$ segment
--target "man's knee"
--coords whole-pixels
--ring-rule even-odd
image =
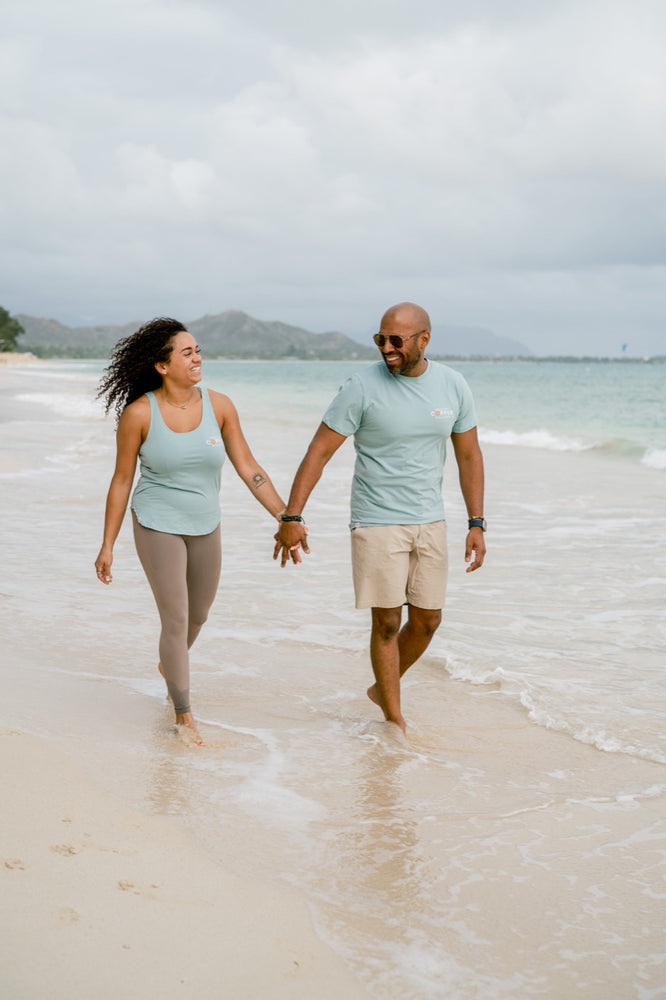
[[[383,641],[391,641],[396,637],[400,630],[402,614],[402,608],[387,609],[383,608],[372,608],[372,634]]]
[[[432,637],[440,625],[442,620],[442,613],[441,609],[422,609],[409,606],[409,622],[413,629],[419,632],[425,636]]]

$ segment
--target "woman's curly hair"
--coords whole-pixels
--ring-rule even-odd
[[[96,397],[105,399],[105,414],[114,407],[118,419],[126,406],[147,392],[159,388],[163,382],[155,367],[156,363],[169,361],[173,347],[172,339],[178,332],[187,332],[184,324],[172,318],[158,317],[145,324],[132,334],[119,340],[112,351],[110,362],[99,383]]]

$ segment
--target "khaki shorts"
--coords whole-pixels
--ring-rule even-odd
[[[446,522],[442,520],[425,524],[358,527],[351,531],[353,577],[356,608],[395,608],[407,603],[422,609],[434,610],[443,608],[445,602],[448,564]]]

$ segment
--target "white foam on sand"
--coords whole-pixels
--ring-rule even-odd
[[[101,404],[88,395],[79,395],[71,393],[51,393],[21,392],[16,397],[19,401],[47,407],[57,414],[73,421],[78,420],[103,420],[104,416]]]

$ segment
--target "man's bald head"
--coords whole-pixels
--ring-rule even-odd
[[[428,314],[422,307],[410,302],[402,302],[389,308],[382,318],[379,332],[375,340],[388,370],[392,375],[417,376],[424,372],[428,363],[424,356],[424,352],[430,339],[430,320]]]
[[[391,306],[384,314],[381,321],[381,326],[391,321],[396,321],[414,328],[430,332],[431,328],[430,319],[428,313],[420,306],[414,303],[408,302],[404,302]]]

